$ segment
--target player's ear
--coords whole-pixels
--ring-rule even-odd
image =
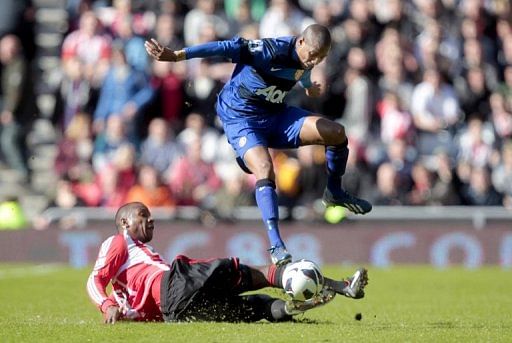
[[[120,222],[122,230],[123,229],[128,229],[129,225],[128,226],[128,222],[126,218],[121,218]]]

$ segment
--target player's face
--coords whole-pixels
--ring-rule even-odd
[[[303,38],[299,40],[297,47],[297,54],[302,65],[304,69],[310,69],[317,65],[324,60],[330,50],[330,46],[326,46],[321,48],[314,47],[307,44]]]
[[[131,220],[131,224],[129,221],[129,230],[132,237],[144,243],[151,241],[153,237],[154,226],[154,222],[149,209],[145,206],[142,205],[137,207],[132,215]]]

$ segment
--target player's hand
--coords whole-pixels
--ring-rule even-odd
[[[107,324],[115,324],[120,318],[122,314],[120,308],[117,306],[113,305],[108,307],[105,314],[105,318],[104,323]]]
[[[321,95],[322,91],[321,86],[318,82],[314,81],[313,82],[311,86],[312,87],[306,88],[306,92],[307,96],[312,97],[317,97]]]
[[[157,41],[151,37],[151,40],[145,41],[145,48],[148,54],[153,58],[158,61],[164,61],[175,62],[184,59],[182,55],[185,54],[181,51],[173,51],[163,46]]]

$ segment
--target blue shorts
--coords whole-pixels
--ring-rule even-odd
[[[311,112],[295,107],[287,106],[282,111],[268,115],[263,114],[257,118],[251,117],[246,117],[242,114],[232,113],[234,111],[217,103],[217,110],[220,118],[223,123],[224,130],[229,142],[236,152],[237,156],[243,159],[246,152],[251,148],[257,146],[280,149],[296,148],[300,146],[300,133],[305,117],[311,115]]]

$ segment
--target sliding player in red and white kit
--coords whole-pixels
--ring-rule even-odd
[[[364,296],[364,288],[367,283],[367,271],[361,267],[351,278],[340,281],[324,278],[324,287],[320,294],[304,302],[290,300],[286,301],[260,294],[242,296],[241,293],[266,287],[282,288],[282,276],[285,269],[293,267],[293,263],[285,266],[272,265],[256,268],[241,264],[237,258],[229,258],[205,260],[194,260],[182,255],[176,257],[171,264],[167,264],[147,243],[153,238],[154,224],[150,211],[144,204],[136,202],[124,205],[117,211],[115,219],[118,233],[103,242],[96,263],[87,283],[87,291],[90,297],[104,315],[105,323],[114,323],[121,318],[142,321],[173,321],[188,320],[229,321],[233,322],[266,320],[273,321],[282,321],[291,320],[292,316],[327,303],[338,293],[356,299]],[[108,283],[112,283],[112,292],[108,296],[106,290]]]

